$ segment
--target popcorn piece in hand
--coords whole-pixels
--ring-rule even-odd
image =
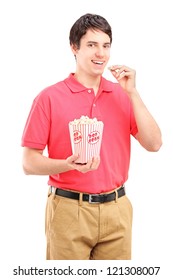
[[[107,68],[111,71],[114,71],[118,73],[119,71],[119,69],[114,69],[114,66],[110,66]]]

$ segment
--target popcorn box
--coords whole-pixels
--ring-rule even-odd
[[[92,119],[83,116],[79,119],[75,119],[75,120],[70,122],[69,125],[70,136],[72,149],[73,154],[79,154],[79,158],[74,162],[84,164],[88,162],[91,158],[96,157],[100,155],[100,151],[102,138],[103,130],[104,125],[102,121],[97,121],[97,119],[96,118]]]

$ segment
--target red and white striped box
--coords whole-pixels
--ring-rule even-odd
[[[98,157],[100,154],[101,143],[102,139],[103,129],[104,125],[102,121],[97,121],[97,119],[95,118],[91,119],[86,116],[83,116],[79,119],[74,119],[76,120],[70,122],[69,125],[70,136],[72,149],[73,154],[79,154],[79,158],[74,162],[84,164],[94,157]]]

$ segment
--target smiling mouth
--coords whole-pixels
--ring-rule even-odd
[[[105,63],[102,61],[92,60],[93,63],[97,65],[103,65]]]

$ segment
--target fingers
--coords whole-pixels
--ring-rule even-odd
[[[89,170],[96,170],[98,167],[100,163],[100,158],[99,157],[95,157],[87,163],[89,168]]]
[[[107,68],[109,69],[109,70],[117,72],[121,72],[125,71],[126,72],[130,72],[135,71],[129,67],[128,67],[124,65],[113,65]]]
[[[128,67],[124,65],[113,65],[107,68],[110,70],[117,80],[118,80],[124,77],[133,76],[131,75],[135,76],[135,70]]]
[[[98,157],[94,157],[94,158],[89,160],[86,164],[76,164],[74,163],[73,165],[75,168],[77,170],[83,173],[84,173],[95,170],[97,169],[100,163],[100,158]]]

